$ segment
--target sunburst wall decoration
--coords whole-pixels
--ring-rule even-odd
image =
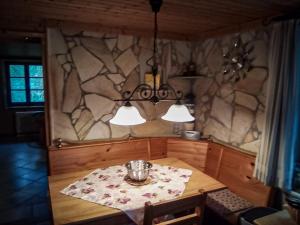
[[[224,59],[223,68],[223,73],[225,77],[225,80],[230,81],[238,82],[240,80],[245,78],[247,74],[251,69],[252,68],[251,63],[253,60],[249,56],[253,49],[253,47],[249,49],[248,43],[243,43],[240,37],[240,35],[233,40],[233,43],[229,50],[223,54]]]

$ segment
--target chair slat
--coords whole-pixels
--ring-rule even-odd
[[[192,196],[187,198],[175,200],[173,201],[165,202],[162,204],[155,204],[152,206],[156,209],[153,212],[153,216],[154,218],[162,216],[167,214],[171,212],[174,213],[176,213],[188,210],[193,209],[198,206],[203,201],[204,197],[204,195],[195,195],[197,196]]]
[[[146,203],[145,206],[144,225],[152,225],[153,219],[170,214],[173,214],[181,212],[185,212],[189,210],[193,209],[191,214],[184,216],[162,223],[164,225],[170,225],[168,224],[177,225],[185,225],[196,224],[198,225],[202,223],[204,208],[205,203],[206,199],[206,193],[200,193],[185,197],[181,197],[174,200],[167,201],[156,203],[157,204]],[[198,211],[194,210],[198,208]],[[197,213],[200,211],[202,213]]]
[[[197,224],[201,219],[201,217],[196,213],[194,213],[192,214],[178,218],[174,219],[164,222],[157,224],[155,225],[190,225]]]

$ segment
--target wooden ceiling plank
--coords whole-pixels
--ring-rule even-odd
[[[195,19],[195,15],[196,13],[186,12],[185,13],[183,10],[173,11],[172,14],[174,15],[170,15],[170,12],[162,12],[158,15],[162,15],[166,18],[171,16],[170,20],[174,20],[175,19],[179,17],[177,16],[181,16],[184,17],[180,19],[180,20],[184,19],[192,22],[192,20],[202,20],[204,21],[203,23],[213,24],[212,19],[213,18],[217,18],[210,15],[209,16],[209,17],[201,13],[197,13],[197,19]],[[127,12],[122,9],[118,11],[117,9],[113,9],[108,12],[102,13],[104,15],[107,13],[112,13],[115,15],[113,16],[123,15],[127,16],[131,15],[135,17],[139,16],[141,17],[145,17],[149,18],[151,14],[151,12],[145,13],[146,12],[134,11]],[[69,9],[73,11],[77,10],[82,12],[86,10],[82,5],[81,3],[81,6],[68,6],[68,4],[63,5],[61,3],[54,5],[58,8],[64,9],[64,7],[70,7]],[[228,15],[227,19],[221,18],[218,19],[218,22],[223,22],[224,24],[227,20],[228,25],[229,24],[234,21],[234,18],[232,18],[232,15]],[[95,9],[94,8],[91,12],[87,10],[85,11],[88,13],[94,13],[98,15],[99,17],[99,12]],[[49,2],[46,0],[42,1],[39,2]],[[40,6],[43,7],[43,5]],[[208,15],[207,12],[206,15]],[[79,8],[82,7],[84,8]],[[173,21],[168,21],[171,22]]]
[[[195,20],[197,20],[199,21],[194,23],[196,24],[193,24],[193,20],[189,18],[185,18],[185,16],[183,20],[181,17],[180,21],[187,21],[187,23],[185,24],[198,25],[199,27],[199,23],[206,24],[204,23],[211,25],[213,24],[218,25],[218,23],[216,22],[211,22],[211,20],[205,18],[204,19],[202,14],[199,14],[203,17]],[[224,18],[219,18],[220,23],[221,21],[226,25],[232,23],[238,23],[235,21],[236,22],[232,21],[232,20],[227,23],[224,22]],[[171,24],[173,21],[174,19],[176,22],[176,18],[172,17],[171,16],[169,23]],[[226,15],[226,18],[230,18],[233,16]],[[132,13],[134,16],[134,17],[139,13]],[[165,17],[163,13],[164,19],[167,19],[167,17],[166,15]],[[243,20],[241,19],[236,20],[239,21],[243,22]],[[41,1],[31,1],[34,2],[43,2]],[[89,22],[96,22],[93,20]],[[142,20],[142,18],[139,18],[137,19]],[[96,12],[94,13],[98,14],[100,13]],[[46,2],[48,4],[49,4],[47,0]],[[86,13],[90,14],[90,12],[88,12]],[[216,20],[216,17],[213,18]],[[47,8],[49,8],[48,6]],[[107,16],[106,14],[105,16]],[[115,15],[114,17],[116,17]],[[137,18],[133,18],[135,19]]]
[[[5,27],[4,21],[8,22],[7,26],[14,26],[14,22],[16,27],[27,26],[31,29],[36,26],[40,29],[45,19],[52,19],[61,23],[77,23],[91,24],[96,27],[113,27],[121,32],[127,32],[123,30],[152,33],[153,27],[153,15],[147,0],[136,0],[132,1],[116,0],[55,0],[10,0],[8,1],[0,1],[0,21],[1,27]],[[276,0],[185,0],[165,0],[159,15],[159,33],[165,35],[176,36],[186,38],[191,35],[197,38],[201,38],[205,36],[236,30],[253,21],[261,21],[266,18],[279,15],[288,12],[294,12],[299,10],[300,5],[299,0],[286,0],[284,1]]]
[[[170,0],[176,4],[182,4],[188,7],[193,7],[198,8],[196,7],[204,4],[208,6],[212,9],[216,7],[219,8],[224,8],[222,9],[241,11],[241,10],[256,11],[263,11],[261,12],[269,11],[273,11],[275,10],[270,8],[270,4],[268,4],[260,2],[253,2],[253,0],[246,0],[248,1],[242,0],[208,0],[210,1],[202,0],[194,0],[184,1],[176,0]],[[279,11],[277,10],[276,10],[275,11]]]
[[[180,0],[176,1],[172,0],[167,0],[169,1],[165,1],[162,7],[164,7],[169,4],[173,4],[173,2],[176,2],[175,7],[176,5],[182,10],[187,10],[188,8],[193,9],[200,9],[199,6],[201,7],[205,7],[206,6],[207,7],[202,9],[213,9],[217,10],[221,8],[225,11],[222,12],[226,12],[232,8],[236,8],[236,11],[239,12],[241,7],[237,7],[240,6],[253,10],[257,10],[257,7],[249,7],[248,8],[246,4],[239,4],[233,3],[232,4],[232,0],[228,2],[231,3],[230,8],[226,4],[225,6],[224,1],[217,0],[216,4],[212,4],[212,1],[206,1],[208,0],[202,1],[197,0],[195,1],[184,1]],[[138,5],[135,1],[125,1],[115,0],[111,0],[109,1],[103,1],[102,0],[101,5],[106,5],[118,7],[121,6],[121,8],[125,6],[126,9],[130,8],[134,8],[138,6],[139,10],[141,8],[145,9],[146,8],[142,5],[147,6],[146,10],[148,7],[150,12],[150,8],[147,3],[147,2],[143,1],[139,1]],[[98,1],[92,1],[88,0],[83,2],[93,2],[93,4],[87,4],[89,5],[93,5],[95,8],[100,2]],[[184,5],[185,3],[189,7],[182,8],[180,4],[180,3]],[[82,1],[78,0],[74,1],[72,1],[72,3],[76,2],[79,3],[83,3]],[[70,2],[67,0],[62,0],[65,2]],[[238,3],[241,1],[235,1]],[[193,3],[191,4],[188,3]]]
[[[145,23],[145,24],[140,21],[134,20],[126,22],[126,24],[121,24],[122,26],[126,26],[130,25],[131,26],[135,25],[135,22],[137,25],[135,26],[140,26],[150,30],[152,31],[152,25],[153,21],[150,21],[150,23]],[[176,26],[170,27],[169,24],[165,23],[159,23],[159,30],[162,31],[177,31],[178,33],[178,27]],[[120,25],[117,18],[106,18],[108,19],[98,22],[100,24],[109,24],[113,26],[118,26]],[[203,26],[197,25],[192,27],[184,26],[186,29],[186,30],[190,30],[190,32],[195,32],[203,29],[207,26]],[[63,17],[59,19],[64,20],[74,20],[74,18],[78,18],[72,15],[70,16],[63,15]],[[41,12],[46,18],[47,16],[47,11],[43,12]],[[11,18],[15,18],[17,16],[22,16],[22,15],[15,15],[9,14],[13,17]],[[181,28],[182,31],[187,32],[186,31],[182,29]],[[23,15],[24,18],[26,15]],[[76,22],[81,22],[79,21],[78,21]]]
[[[199,11],[203,11],[205,10],[215,12],[217,16],[218,15],[230,14],[233,16],[241,17],[240,16],[246,17],[244,16],[251,18],[259,16],[263,14],[267,11],[269,11],[270,10],[256,8],[242,7],[238,7],[235,5],[229,4],[231,5],[225,4],[219,0],[219,2],[206,1],[200,4],[199,5],[199,0],[197,5],[196,3],[191,4],[190,1],[184,1],[172,0],[175,2],[173,3],[176,7],[176,5],[181,5],[182,8],[194,8],[194,10]]]
[[[49,20],[48,26],[52,27],[67,28],[74,27],[77,29],[86,30],[90,30],[98,32],[111,33],[116,34],[121,34],[136,35],[144,37],[151,37],[152,39],[153,33],[151,30],[137,28],[129,27],[118,27],[104,26],[100,24],[82,23],[78,23],[74,24],[74,21],[53,21]],[[163,32],[163,31],[158,34],[159,38],[167,38],[179,40],[192,40],[192,37],[189,37],[189,34],[185,34],[176,32]]]
[[[184,23],[184,21],[180,21],[180,23],[176,23],[176,22],[169,23],[168,21],[163,20],[159,22],[159,29],[165,28],[168,27],[174,27],[179,28],[175,25],[183,25],[186,27],[190,27],[191,30],[194,27],[200,27],[204,28],[208,25],[204,23],[194,23],[194,24],[189,22],[188,24]],[[149,21],[137,20],[133,18],[129,19],[129,17],[127,21],[123,23],[123,25],[127,25],[129,24],[136,23],[140,24],[141,27],[146,27],[152,29],[153,25],[153,21]],[[112,18],[105,17],[101,20],[96,20],[92,18],[90,19],[87,18],[86,21],[82,21],[85,22],[89,22],[96,23],[94,22],[105,23],[109,23],[113,22],[120,23],[120,18],[116,17]],[[44,18],[54,19],[65,20],[76,20],[80,22],[81,21],[76,19],[78,18],[72,15],[68,15],[62,14],[62,16],[56,17],[54,18],[49,15],[48,16],[47,12],[38,11],[44,14]],[[29,15],[23,14],[22,15],[15,13],[17,14],[9,14],[12,15],[14,19],[17,16],[21,16],[25,17]]]
[[[52,5],[56,4],[60,4],[64,1],[55,2],[55,1],[50,4],[48,0],[44,1],[38,0],[40,1],[31,1],[35,3],[30,3],[32,4],[36,4],[42,2],[43,2],[48,5],[46,6],[45,4],[45,7],[49,8]],[[121,10],[114,13],[122,13],[127,14],[127,12],[123,9],[119,9]],[[135,11],[131,12],[131,11],[128,13],[138,15],[139,13],[139,11]],[[202,19],[205,15],[205,13],[204,12],[200,13],[195,12],[198,14],[196,15],[201,15]],[[183,15],[183,16],[187,15],[189,16],[193,15],[192,12],[188,12],[184,14]],[[181,10],[177,11],[174,12],[176,16],[179,13],[185,11],[180,9]],[[206,13],[206,16],[209,16],[211,20],[211,18],[217,18],[213,15],[211,15]],[[79,5],[83,7],[83,8],[76,8],[75,6],[75,10],[82,10],[84,7],[84,4]],[[71,4],[67,4],[64,6],[68,7],[72,7]],[[225,18],[230,18],[234,15],[230,15]],[[92,10],[96,12],[94,13],[100,13],[95,10]],[[222,19],[219,20],[224,22],[224,18]],[[132,9],[130,8],[126,9],[128,10]],[[102,8],[105,12],[105,7],[104,9]],[[112,12],[113,14],[113,11]],[[195,13],[194,14],[195,16]]]
[[[169,24],[178,24],[175,19],[180,20],[179,23],[180,23],[187,26],[197,26],[206,25],[213,24],[206,21],[198,20],[194,21],[190,19],[186,18],[167,18],[163,16],[162,17],[162,21],[163,21]],[[43,7],[40,8],[35,5],[31,5],[29,9],[25,10],[24,13],[28,12],[27,13],[27,15],[41,14],[45,17],[51,17],[52,16],[48,9],[46,9]],[[69,19],[74,17],[78,17],[77,13],[76,12],[72,12],[72,14],[68,13],[70,14],[65,13],[63,9],[54,8],[53,10],[55,10],[56,16],[59,16],[58,20],[59,19]],[[87,22],[95,22],[95,19],[99,19],[96,14],[94,19],[93,17],[92,19],[90,13],[89,16],[86,16],[85,19]],[[142,20],[144,19],[140,18],[139,21],[143,21],[150,24],[153,23],[151,17],[149,18],[148,16],[147,20]],[[136,17],[132,14],[131,17],[126,19],[136,21]],[[19,9],[15,10],[18,11],[22,9],[20,8],[24,9],[24,6],[19,6],[18,5]],[[109,19],[116,19],[119,18],[117,17],[119,16],[115,15],[114,16]],[[109,15],[105,16],[103,17],[107,17],[109,18]],[[122,19],[121,17],[122,21],[124,21],[123,17]],[[91,19],[90,20],[87,18],[91,18]]]
[[[255,7],[255,5],[259,7],[266,8],[270,10],[271,10],[282,13],[291,12],[295,10],[299,10],[300,8],[300,4],[299,0],[292,1],[288,0],[241,0],[240,3],[243,4],[253,4]],[[228,0],[231,1],[233,0]]]
[[[201,5],[203,8],[198,8],[197,6],[191,7],[186,7],[182,8],[175,5],[170,2],[166,2],[162,7],[168,9],[160,12],[168,14],[173,13],[178,16],[178,12],[186,16],[190,16],[205,15],[210,17],[215,16],[220,16],[222,13],[236,18],[242,15],[250,18],[254,18],[250,15],[251,11],[248,15],[243,12],[240,12],[240,9],[236,9],[234,14],[231,12],[230,8],[226,7],[218,6],[220,7],[205,7],[205,4]],[[63,0],[55,3],[63,5],[67,7],[71,7],[76,5],[76,7],[84,8],[89,9],[97,9],[113,13],[117,11],[118,12],[124,12],[125,14],[129,13],[150,12],[150,7],[135,7],[136,5],[129,4],[131,3],[126,4],[126,8],[122,7],[122,5],[118,5],[119,1],[115,1],[111,0],[102,5],[90,4],[86,4],[86,1],[75,2],[73,1],[71,5],[68,1]],[[48,0],[38,1],[41,2],[45,2],[45,3],[49,2]],[[256,11],[253,12],[257,15]],[[221,7],[222,7],[222,11],[220,11]],[[211,11],[212,8],[215,11]],[[108,2],[110,5],[108,6]]]

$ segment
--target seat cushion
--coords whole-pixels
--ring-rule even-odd
[[[234,213],[238,212],[251,207],[253,206],[251,203],[232,192],[228,189],[224,189],[222,190],[217,191],[209,193],[208,192],[207,199],[207,206],[217,213],[221,215],[221,216],[225,216]]]

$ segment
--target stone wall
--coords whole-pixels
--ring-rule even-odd
[[[131,90],[138,84],[143,81],[145,72],[150,72],[150,67],[146,62],[152,57],[152,39],[121,35],[104,34],[82,31],[72,31],[53,29],[48,29],[48,53],[50,100],[50,113],[51,135],[52,140],[59,138],[67,140],[83,140],[121,138],[126,137],[130,134],[134,136],[156,136],[173,135],[174,124],[159,119],[173,102],[161,102],[155,106],[147,102],[133,103],[147,120],[146,124],[130,127],[111,125],[109,120],[115,113],[121,103],[112,101],[121,97],[121,93],[127,90]],[[164,78],[164,82],[168,81],[171,85],[187,94],[192,90],[196,98],[195,114],[196,118],[196,129],[202,131],[206,135],[211,135],[219,140],[240,148],[256,152],[260,145],[260,138],[264,119],[266,82],[268,74],[267,69],[267,54],[268,32],[264,30],[241,33],[241,38],[244,43],[249,43],[249,48],[254,47],[250,55],[253,60],[253,69],[247,73],[246,78],[236,83],[224,79],[223,72],[223,53],[228,50],[237,34],[229,35],[221,38],[211,39],[195,43],[179,41],[159,40],[160,72]],[[184,79],[167,79],[173,76],[182,74],[185,67],[190,60],[191,54],[197,65],[197,71],[205,76],[192,82]]]
[[[249,151],[257,152],[260,146],[260,139],[263,127],[266,96],[266,89],[268,73],[267,66],[269,32],[266,30],[260,30],[240,34],[243,43],[248,43],[248,48],[254,48],[249,57],[254,60],[252,62],[253,68],[247,73],[246,78],[235,83],[224,79],[223,70],[223,54],[230,49],[237,34],[229,35],[221,38],[213,39],[209,39],[197,44],[194,53],[194,59],[197,64],[197,71],[208,76],[197,80],[192,90],[196,96],[196,128],[202,131],[206,135],[211,135],[215,138],[231,145],[236,146]]]
[[[148,102],[133,103],[139,110],[142,116],[148,121],[144,124],[131,127],[117,126],[109,123],[121,103],[112,100],[121,98],[121,93],[125,91],[130,90],[143,81],[145,72],[149,72],[152,68],[146,63],[152,56],[152,39],[148,39],[130,36],[106,34],[82,31],[72,31],[53,29],[47,30],[50,109],[51,140],[59,138],[70,141],[100,139],[123,138],[130,134],[134,136],[160,136],[173,134],[173,123],[159,119],[173,102],[161,102],[155,106]],[[190,59],[191,52],[190,43],[180,41],[158,40],[158,49],[161,59],[160,72],[166,80],[166,75],[172,76],[181,74],[185,66]],[[173,81],[171,84],[187,93],[190,88],[189,83]]]

